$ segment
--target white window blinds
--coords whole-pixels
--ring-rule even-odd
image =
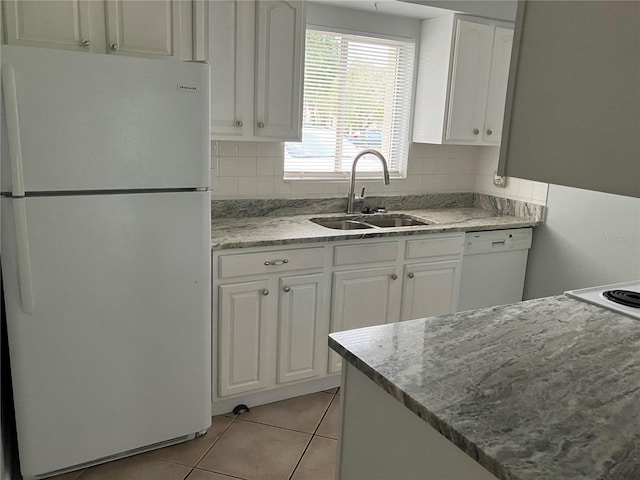
[[[391,175],[402,176],[406,173],[414,58],[414,41],[377,38],[351,34],[322,31],[307,28],[306,37],[302,142],[289,142],[285,144],[285,178],[327,178],[348,176],[355,154],[366,148],[372,148],[381,152],[387,159]],[[378,159],[373,156],[365,156],[358,163],[358,172],[370,172],[371,176],[380,176],[381,167]]]

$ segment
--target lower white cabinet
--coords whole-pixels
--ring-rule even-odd
[[[215,359],[214,400],[267,389],[324,375],[326,371],[328,321],[326,287],[328,280],[322,270],[324,265],[325,247],[298,248],[231,251],[214,257],[214,277],[219,285],[214,300],[217,304],[217,315],[214,319],[214,344],[218,349]]]
[[[401,320],[408,320],[456,312],[460,285],[461,260],[454,260],[406,265],[404,269],[404,280],[401,311]]]
[[[327,324],[324,314],[324,302],[325,279],[322,273],[282,277],[279,281],[278,316],[278,368],[276,380],[278,384],[316,377],[324,373],[324,353],[326,349]]]
[[[397,273],[397,267],[395,265],[384,267],[342,271],[333,274],[331,314],[331,332],[353,329],[394,322],[398,320],[400,306],[401,288],[401,282]],[[338,373],[341,369],[341,357],[331,350],[329,365],[329,373]]]
[[[213,292],[213,344],[217,349],[213,356],[214,413],[222,413],[241,403],[255,405],[338,385],[342,359],[328,348],[327,334],[333,332],[454,312],[457,308],[464,236],[461,232],[350,240],[312,244],[213,251],[213,279],[216,286]]]
[[[228,284],[219,286],[219,308],[218,325],[219,329],[218,354],[219,361],[218,376],[219,396],[227,396],[267,387],[268,317],[268,306],[267,297],[269,293],[267,280]]]

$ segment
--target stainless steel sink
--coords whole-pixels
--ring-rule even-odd
[[[365,224],[361,222],[347,219],[311,219],[311,221],[317,224],[327,228],[342,230],[367,229],[374,228],[371,226]]]
[[[373,217],[365,219],[364,222],[371,225],[382,228],[391,228],[408,226],[425,225],[429,224],[418,220],[414,219],[410,217],[402,216],[385,216],[381,217]]]
[[[341,217],[313,218],[309,220],[324,227],[333,229],[344,230],[379,228],[393,228],[426,225],[430,224],[403,214],[389,214],[391,215],[375,216]]]

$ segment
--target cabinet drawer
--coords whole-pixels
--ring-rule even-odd
[[[324,247],[317,248],[297,249],[243,254],[225,255],[219,257],[219,278],[247,275],[262,274],[285,271],[315,268],[322,268],[324,264]]]
[[[407,241],[405,259],[412,259],[428,257],[444,256],[461,255],[463,250],[463,236],[456,236],[452,237],[428,238]]]
[[[339,246],[335,247],[334,254],[334,265],[349,265],[390,261],[395,261],[397,257],[398,245],[397,241],[388,242],[362,245],[362,244],[349,245]]]

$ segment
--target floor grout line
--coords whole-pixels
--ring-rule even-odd
[[[320,425],[326,416],[335,398],[336,393],[333,393],[333,397],[327,406],[324,412],[316,426],[313,433],[312,433],[306,446],[303,452],[291,473],[289,476],[288,480],[292,479],[294,475],[302,460],[306,454],[313,439],[316,435],[316,433]]]
[[[195,463],[195,465],[191,468],[195,469],[200,463],[204,458],[222,438],[227,432],[232,425],[238,417],[237,415],[235,418],[232,418],[230,423],[223,430],[214,441],[211,445],[199,458]],[[229,416],[224,418],[230,418]],[[213,421],[212,424],[213,427]]]

